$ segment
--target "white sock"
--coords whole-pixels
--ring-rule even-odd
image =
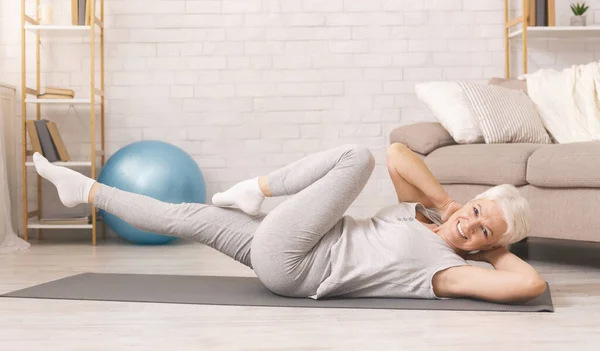
[[[33,156],[35,167],[39,175],[53,183],[57,188],[60,200],[67,207],[73,207],[79,204],[88,202],[89,193],[96,180],[87,177],[82,174],[65,167],[53,165],[48,160],[36,151]]]
[[[258,214],[260,210],[265,197],[260,188],[258,181],[258,177],[246,180],[236,184],[225,192],[215,194],[212,198],[213,204],[220,207],[225,207],[230,206],[237,207],[246,213],[252,215]]]

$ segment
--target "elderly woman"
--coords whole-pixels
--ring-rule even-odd
[[[508,251],[507,246],[525,237],[530,227],[530,211],[527,202],[512,185],[492,187],[462,206],[451,199],[418,156],[402,144],[393,144],[388,149],[388,169],[400,203],[383,208],[374,217],[359,219],[343,215],[363,189],[374,169],[374,157],[367,147],[356,145],[344,145],[307,156],[267,175],[243,181],[224,192],[215,194],[212,205],[192,203],[169,204],[141,195],[129,193],[103,185],[72,170],[50,164],[39,154],[33,155],[37,172],[56,186],[62,202],[68,207],[83,203],[90,203],[143,230],[202,242],[252,268],[262,283],[276,294],[292,297],[377,297],[440,298],[468,297],[497,302],[524,302],[544,293],[546,283],[531,266]],[[292,196],[267,214],[259,212],[265,197]],[[486,261],[494,266],[494,270],[470,265],[466,260]]]

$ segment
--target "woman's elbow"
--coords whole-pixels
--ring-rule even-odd
[[[534,298],[541,295],[546,291],[547,285],[545,281],[543,279],[539,278],[534,278],[529,284],[529,291],[532,297],[533,298]]]
[[[545,281],[540,278],[533,278],[530,280],[526,280],[524,284],[522,283],[519,289],[511,293],[503,298],[498,302],[507,303],[525,303],[541,295],[545,292],[547,286]]]
[[[533,278],[527,282],[522,288],[521,292],[515,298],[512,302],[516,302],[523,303],[529,301],[541,295],[545,292],[547,286],[545,281],[540,278]]]
[[[386,154],[386,159],[388,164],[394,164],[400,161],[405,159],[405,155],[406,155],[412,151],[405,144],[399,143],[396,142],[389,146],[388,146]]]
[[[387,154],[395,154],[402,151],[410,150],[407,145],[402,143],[396,142],[395,142],[388,146],[387,150]]]

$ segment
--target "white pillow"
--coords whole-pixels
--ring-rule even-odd
[[[456,142],[460,144],[479,143],[484,143],[484,138],[470,104],[462,88],[457,82],[447,81],[435,81],[433,82],[420,83],[415,85],[415,91],[417,96],[431,111]]]

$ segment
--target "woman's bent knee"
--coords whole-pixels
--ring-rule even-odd
[[[375,159],[373,154],[371,150],[367,147],[363,145],[357,144],[346,144],[345,146],[348,150],[348,154],[352,159],[354,163],[369,170],[369,172],[372,172],[375,166]]]

